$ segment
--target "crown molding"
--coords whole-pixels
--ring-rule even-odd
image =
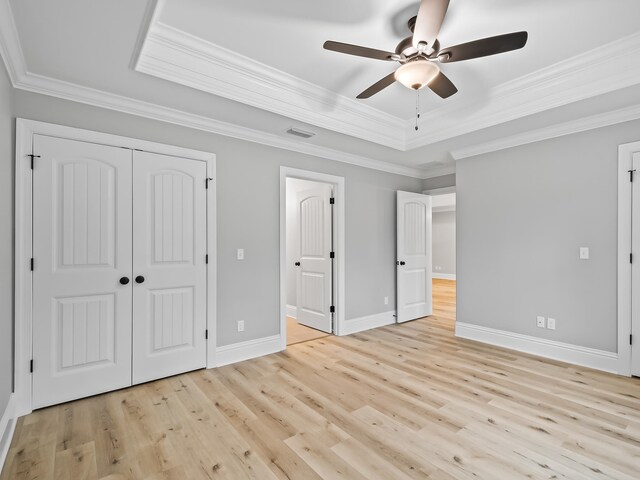
[[[423,121],[433,127],[423,135],[409,139],[406,144],[407,149],[413,149],[534,114],[638,84],[640,83],[640,32],[630,35],[500,85],[493,88],[489,94],[489,101],[483,106],[470,104],[453,107],[447,106],[436,109],[425,115]],[[407,122],[406,128],[410,128],[411,122]]]
[[[583,118],[507,137],[493,141],[479,144],[451,151],[453,159],[458,160],[519,146],[591,130],[626,122],[640,119],[640,104]]]
[[[426,178],[426,170],[395,164],[308,143],[206,117],[92,88],[28,72],[13,15],[8,0],[0,0],[0,52],[13,87],[18,89],[142,117],[256,143],[384,172],[421,179]]]
[[[8,0],[0,0],[0,53],[14,88],[117,111],[234,138],[394,174],[423,179],[455,173],[455,164],[431,168],[416,168],[373,159],[257,130],[170,108],[28,72],[13,15]],[[560,101],[557,96],[573,97],[568,103],[581,99],[574,90],[581,90],[580,96],[595,96],[589,87],[581,88],[586,84],[605,84],[595,95],[603,93],[602,88],[611,91],[640,82],[640,32],[604,46],[496,88],[509,98],[508,102],[502,100],[500,104],[517,102],[509,107],[520,116],[528,115],[518,102],[520,97],[539,95],[530,91],[538,84],[555,91],[562,84],[571,91],[562,91],[552,99],[542,98],[540,102]],[[457,160],[495,151],[634,120],[640,119],[640,104],[621,109],[547,127],[451,151],[452,157]],[[494,120],[500,108],[496,108],[492,118],[489,114],[484,123],[475,117],[479,114],[471,113],[468,123],[476,122],[472,128],[463,121],[459,130],[447,130],[448,138],[502,122]],[[427,121],[437,116],[440,122],[445,121],[449,107],[444,107],[429,114]],[[445,135],[436,129],[422,134],[430,139],[425,145],[436,142],[439,135]],[[593,55],[598,55],[598,78],[582,78],[593,73]],[[579,79],[579,88],[568,87],[570,81]],[[565,80],[554,78],[562,69]],[[601,73],[613,66],[612,76]],[[153,25],[153,12],[149,9],[150,24]],[[605,69],[603,62],[614,62]],[[139,44],[143,50],[146,40]],[[467,112],[468,107],[459,107]],[[505,109],[503,114],[510,115]]]
[[[19,37],[12,10],[8,0],[0,0],[0,55],[3,60],[11,82],[14,86],[18,79],[22,77],[26,74],[26,69],[23,52],[20,44]]]
[[[400,150],[404,150],[407,129],[404,120],[289,74],[160,22],[155,22],[150,27],[135,68],[139,72],[144,73],[304,122]]]
[[[162,106],[56,79],[28,73],[13,85],[19,89],[103,108],[208,132],[327,159],[390,173],[422,179],[426,173],[421,169],[399,165],[345,152],[330,148],[287,138],[277,135]]]

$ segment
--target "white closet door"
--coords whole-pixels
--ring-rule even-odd
[[[330,200],[332,191],[332,186],[318,183],[316,187],[297,193],[297,199],[299,250],[300,257],[297,265],[297,322],[328,333],[332,333],[332,320],[330,311],[332,296],[332,268],[330,255],[332,243],[332,224]]]
[[[206,162],[135,151],[133,166],[134,205],[133,210],[133,276],[134,306],[133,383],[139,383],[204,367],[206,363],[206,226]]]
[[[132,284],[121,285],[120,280],[131,278],[131,150],[36,135],[33,147],[37,156],[33,178],[34,184],[33,248],[35,263],[33,275],[33,348],[34,353],[33,406],[37,408],[128,386],[131,382],[131,340]]]
[[[430,315],[432,314],[432,205],[430,196],[406,192],[398,191],[397,196],[397,322],[400,323]]]
[[[632,277],[632,325],[631,332],[633,340],[631,347],[631,374],[635,376],[640,376],[640,180],[640,153],[634,153],[633,158],[634,181],[632,183],[632,242],[633,262],[631,263]]]

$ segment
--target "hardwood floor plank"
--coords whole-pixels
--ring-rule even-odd
[[[16,430],[0,480],[90,480],[339,479],[430,480],[490,479],[638,480],[640,469],[640,379],[621,377],[454,337],[455,281],[434,280],[434,316],[343,337],[330,336],[292,345],[284,352],[212,370],[202,370],[40,410],[18,420]]]

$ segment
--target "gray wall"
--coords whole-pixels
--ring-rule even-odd
[[[12,119],[12,88],[3,64],[0,60],[0,417],[4,412],[10,395],[13,389],[13,206],[14,166],[13,153],[14,123]]]
[[[441,274],[456,275],[456,211],[449,211],[447,212],[434,212],[432,216],[432,239],[433,245],[432,249],[433,259],[433,274]],[[442,269],[436,270],[437,267]]]
[[[346,319],[386,312],[382,297],[389,296],[391,306],[395,303],[395,190],[421,191],[423,181],[416,179],[394,175],[252,143],[67,101],[17,90],[15,98],[15,112],[16,116],[209,151],[217,154],[218,308],[218,346],[278,334],[279,327],[279,167],[283,165],[326,173],[345,177],[346,209]],[[245,248],[245,261],[236,261],[236,248]],[[245,320],[245,332],[236,332],[237,320]]]
[[[501,151],[459,161],[457,165],[458,266],[457,271],[457,321],[613,352],[617,352],[617,150],[619,144],[640,140],[640,121],[636,121]],[[557,322],[556,331],[536,328],[536,315],[552,316]],[[590,248],[591,260],[579,260],[579,249],[582,245]]]
[[[428,190],[448,187],[456,185],[456,173],[442,176],[430,178],[423,180],[423,186],[422,190]]]

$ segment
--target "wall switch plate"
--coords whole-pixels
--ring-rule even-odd
[[[547,328],[551,330],[555,330],[556,328],[556,320],[553,318],[549,317],[547,321]]]
[[[245,325],[244,320],[241,320],[237,322],[237,326],[238,332],[243,332],[245,328]]]
[[[589,259],[589,248],[587,247],[580,247],[579,251],[580,253],[580,259],[587,260],[585,259]]]
[[[244,249],[237,249],[237,260],[244,260]]]
[[[387,305],[388,305],[389,301],[389,300],[388,296],[385,296],[384,299],[384,304]]]
[[[541,328],[545,328],[545,317],[543,316],[537,316],[537,327]]]

